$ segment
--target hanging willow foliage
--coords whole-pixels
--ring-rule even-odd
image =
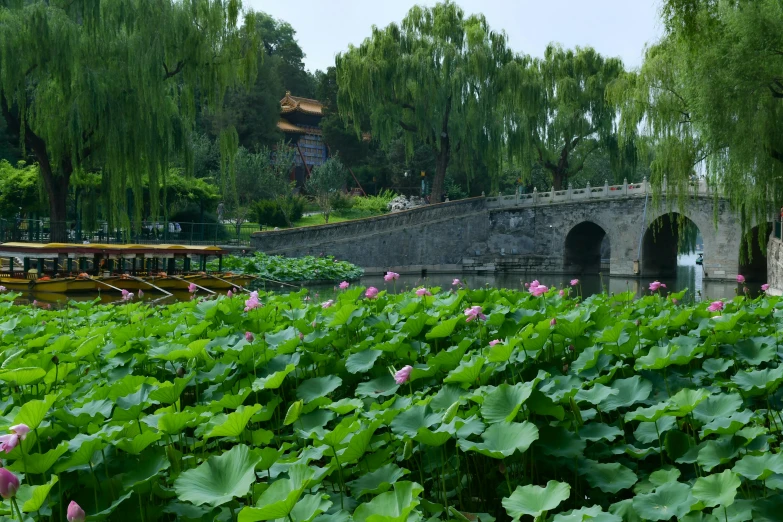
[[[370,123],[373,138],[387,144],[403,133],[408,154],[412,155],[415,142],[424,143],[435,152],[437,163],[431,194],[433,201],[441,201],[446,170],[451,162],[456,161],[469,170],[476,165],[475,157],[484,158],[488,176],[497,178],[505,128],[502,92],[509,82],[513,59],[504,34],[491,31],[484,17],[480,15],[465,17],[464,12],[453,2],[444,2],[431,8],[413,7],[400,25],[392,24],[385,28],[373,28],[372,35],[359,46],[337,56],[338,104],[341,116],[354,124],[357,134],[361,133],[363,124]]]
[[[620,134],[633,137],[640,130],[647,140],[639,143],[642,155],[654,154],[651,179],[657,195],[665,193],[682,207],[688,204],[688,187],[693,177],[703,170],[711,186],[728,198],[733,209],[740,217],[743,233],[759,225],[759,237],[765,240],[770,213],[783,202],[783,67],[783,4],[776,0],[669,0],[664,2],[663,13],[666,32],[661,41],[648,49],[641,70],[626,75],[610,89],[610,97],[621,104]]]
[[[241,82],[249,85],[257,71],[257,46],[253,15],[246,16],[244,26],[238,28],[241,0],[95,0],[45,1],[5,2],[0,9],[0,104],[9,128],[19,133],[21,145],[36,157],[45,189],[49,197],[54,240],[65,239],[66,202],[72,175],[81,171],[101,171],[104,210],[111,223],[128,223],[129,200],[133,201],[134,219],[139,220],[142,207],[142,179],[147,177],[152,187],[162,185],[173,153],[188,161],[189,137],[193,130],[197,104],[211,108],[220,107],[226,89]],[[150,190],[151,208],[156,215],[160,207],[156,190]]]

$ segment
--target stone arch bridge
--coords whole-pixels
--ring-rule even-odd
[[[741,229],[738,218],[731,212],[727,201],[714,198],[703,182],[692,187],[688,205],[683,209],[665,198],[654,206],[650,186],[645,182],[539,193],[518,196],[484,197],[438,204],[372,218],[327,225],[254,233],[251,243],[254,248],[268,253],[293,256],[325,254],[353,262],[369,270],[416,270],[423,268],[453,270],[539,271],[557,273],[588,273],[608,270],[610,275],[655,277],[669,274],[675,269],[679,231],[674,213],[682,214],[697,227],[703,240],[704,278],[718,280],[733,280],[739,272],[761,280],[766,279],[766,261],[759,251],[753,253],[754,266],[740,267]]]

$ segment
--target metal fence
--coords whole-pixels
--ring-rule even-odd
[[[77,222],[52,222],[47,219],[32,220],[26,219],[10,220],[0,218],[0,242],[18,242],[51,243],[53,231],[60,230],[62,237],[68,242],[81,243],[85,242],[107,244],[170,244],[240,246],[249,245],[252,233],[263,229],[258,224],[250,223],[235,224],[230,222],[218,223],[168,222],[167,221],[143,222],[139,227],[130,229],[118,228],[110,228],[106,222],[100,223],[93,229],[84,228]]]

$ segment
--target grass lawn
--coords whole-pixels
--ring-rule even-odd
[[[293,223],[293,227],[299,227],[325,224],[324,218],[322,214],[316,214],[314,215],[306,216],[297,221]],[[332,214],[329,219],[329,223],[336,223],[350,220],[348,218],[342,217]]]

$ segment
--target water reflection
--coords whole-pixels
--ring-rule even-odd
[[[385,282],[382,276],[366,276],[352,284],[400,292],[407,291],[420,286],[451,288],[453,279],[458,278],[473,288],[486,285],[511,289],[523,289],[525,282],[536,280],[547,286],[568,287],[571,280],[577,277],[580,282],[578,291],[585,297],[605,290],[611,293],[632,291],[639,296],[647,292],[653,278],[630,278],[593,275],[558,275],[531,272],[526,274],[520,273],[511,274],[501,273],[473,274],[431,274],[426,277],[404,275],[394,284]],[[676,277],[660,279],[671,293],[688,288],[685,302],[726,298],[733,298],[740,286],[733,282],[704,281],[703,268],[695,263],[697,255],[679,255]],[[118,293],[113,291],[105,291],[100,293],[67,295],[46,293],[33,293],[22,295],[17,301],[21,304],[32,303],[34,299],[41,303],[49,303],[55,306],[64,305],[70,300],[81,301],[90,301],[97,298],[104,304],[121,302]],[[142,299],[166,304],[190,299],[192,295],[185,291],[176,291],[172,297],[165,298],[159,292],[144,292]],[[259,280],[253,288],[284,293],[298,290],[302,287],[289,284],[277,284]],[[320,299],[328,299],[336,293],[335,285],[308,285],[312,294],[318,293]],[[753,297],[760,292],[760,283],[750,284],[749,288]],[[202,292],[196,295],[206,295]]]

